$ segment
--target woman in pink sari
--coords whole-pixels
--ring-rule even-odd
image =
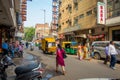
[[[57,47],[56,58],[56,72],[58,72],[58,69],[59,65],[62,67],[63,75],[65,75],[65,65],[64,61],[63,54],[65,54],[64,48],[63,50],[61,46],[59,43]]]

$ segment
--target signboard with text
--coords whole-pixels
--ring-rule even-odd
[[[97,5],[97,23],[100,24],[105,24],[105,4],[101,2],[98,2]]]

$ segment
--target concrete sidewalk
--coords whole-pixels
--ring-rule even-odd
[[[46,66],[46,71],[45,75],[49,74],[53,76],[50,77],[53,77],[49,80],[76,80],[84,78],[119,78],[120,72],[120,68],[119,64],[116,65],[117,69],[118,70],[113,70],[109,68],[109,65],[105,65],[104,66],[103,61],[93,60],[89,61],[87,60],[79,61],[76,56],[70,55],[69,54],[66,60],[65,58],[66,68],[66,72],[67,72],[65,76],[61,74],[61,68],[59,68],[59,73],[57,73],[55,72],[56,60],[55,55],[51,55],[43,54],[44,53],[40,50],[35,49],[34,51],[25,50],[29,53],[37,56],[41,58],[41,62],[43,62]]]

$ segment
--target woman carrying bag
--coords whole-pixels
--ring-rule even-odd
[[[63,50],[60,44],[57,45],[56,60],[56,72],[58,72],[58,70],[59,64],[62,68],[63,75],[65,75],[65,62],[64,64],[65,53],[64,48]]]

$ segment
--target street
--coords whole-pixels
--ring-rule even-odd
[[[52,78],[49,80],[76,80],[84,78],[119,78],[120,72],[120,64],[117,64],[116,67],[118,69],[114,70],[113,71],[110,67],[109,69],[109,65],[104,65],[102,60],[94,60],[94,59],[89,61],[87,60],[79,61],[75,55],[67,55],[69,56],[65,59],[66,67],[66,73],[65,77],[63,74],[62,76],[61,70],[61,66],[59,69],[59,73],[56,73],[55,70],[55,66],[56,64],[55,59],[55,55],[51,55],[43,54],[41,50],[34,49],[36,50],[33,51],[25,50],[29,53],[37,56],[42,60],[40,61],[46,65],[45,71],[46,69],[44,76],[48,76]]]
[[[67,55],[69,56],[65,59],[66,67],[66,75],[62,75],[61,71],[61,67],[60,66],[59,71],[57,74],[55,71],[55,64],[56,66],[55,59],[55,55],[42,54],[44,53],[40,50],[37,49],[37,48],[33,51],[28,50],[30,49],[25,49],[24,52],[24,58],[15,58],[14,61],[17,66],[21,65],[22,64],[27,64],[33,62],[37,60],[40,60],[41,63],[42,61],[43,67],[45,70],[43,76],[43,80],[76,80],[86,78],[119,78],[120,72],[120,64],[118,64],[116,65],[117,69],[115,70],[111,70],[113,69],[109,68],[109,65],[104,65],[102,60],[95,60],[93,59],[89,61],[90,60],[87,60],[79,61],[75,55]],[[7,71],[8,77],[9,80],[14,80],[15,76],[14,70],[15,68],[15,66],[11,66],[5,71]]]

